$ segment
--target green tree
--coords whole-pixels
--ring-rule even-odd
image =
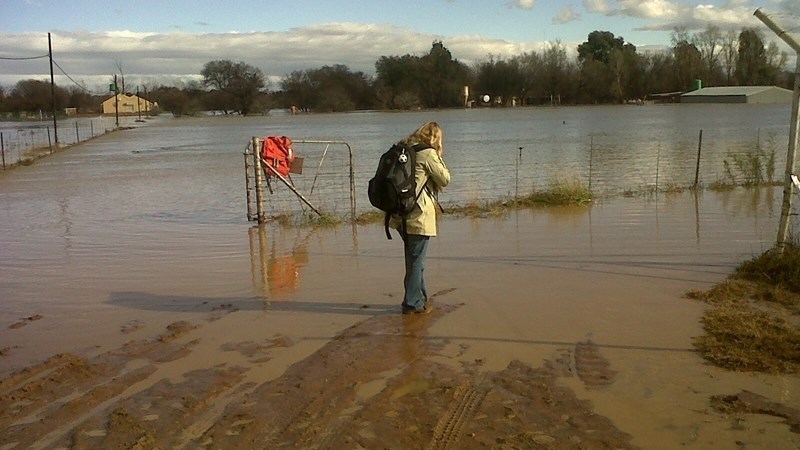
[[[738,47],[738,55],[735,73],[739,85],[749,86],[762,84],[767,60],[766,51],[763,44],[763,40],[759,32],[751,28],[747,28],[742,30],[739,36]]]
[[[513,58],[516,64],[519,68],[522,79],[522,100],[523,104],[537,104],[545,95],[545,83],[543,77],[543,72],[541,68],[543,64],[542,57],[534,51],[524,53]]]
[[[590,58],[582,62],[579,79],[578,100],[581,103],[607,103],[613,101],[614,97],[610,88],[613,82],[613,76],[608,66],[601,61]]]
[[[227,113],[231,111],[244,115],[249,114],[260,95],[260,91],[267,85],[264,76],[261,70],[242,62],[234,63],[229,60],[218,60],[206,63],[201,73],[204,78],[204,84],[212,89],[225,93],[225,107],[221,109]]]
[[[541,87],[545,95],[551,98],[560,98],[569,92],[569,86],[572,76],[572,68],[568,62],[566,47],[559,41],[557,40],[548,44],[542,53],[541,61],[541,65],[539,70]]]
[[[610,72],[612,83],[610,87],[611,93],[615,102],[620,103],[631,98],[641,98],[642,94],[638,88],[636,83],[640,76],[640,72],[638,68],[639,61],[634,46],[627,45],[622,48],[612,50],[609,58],[608,67]]]
[[[639,63],[636,57],[636,47],[630,43],[626,43],[622,37],[616,37],[613,33],[606,31],[593,31],[588,36],[587,41],[578,46],[578,60],[581,70],[581,94],[585,100],[597,102],[620,102],[628,97],[626,82],[636,73],[632,65]]]
[[[513,97],[522,98],[524,93],[524,79],[517,60],[506,61],[501,59],[496,61],[493,58],[479,65],[476,78],[476,88],[479,95],[489,94],[492,98],[501,100],[504,104],[508,105]]]
[[[641,58],[640,62],[644,88],[644,93],[663,93],[674,92],[679,90],[674,76],[668,76],[674,72],[674,59],[672,53],[661,52],[647,54]]]
[[[98,107],[99,103],[91,94],[81,87],[73,86],[68,91],[69,95],[67,102],[67,106],[76,108],[79,113],[88,113],[95,112]]]
[[[344,111],[350,111],[356,109],[372,109],[375,105],[375,100],[369,78],[363,72],[352,72],[346,65],[335,65],[333,66],[325,66],[319,69],[309,72],[309,78],[316,92],[314,106],[318,110],[331,112]]]
[[[674,72],[676,76],[677,90],[689,90],[693,85],[693,81],[700,78],[704,67],[701,53],[694,44],[692,44],[685,40],[681,40],[675,44],[673,48],[674,66]]]
[[[470,78],[470,70],[464,64],[453,58],[451,52],[445,47],[441,41],[435,41],[429,53],[421,58],[421,68],[425,76],[421,78],[420,87],[420,98],[424,107],[433,108],[455,107],[463,105],[463,87],[469,84]]]
[[[295,106],[302,111],[309,111],[314,103],[314,96],[312,82],[307,71],[294,71],[282,79],[281,83],[282,93],[281,97],[285,103],[285,107]]]
[[[390,109],[411,109],[421,106],[419,94],[420,79],[422,75],[420,58],[408,54],[403,56],[383,56],[375,63],[376,71],[375,89],[377,97],[383,106]]]
[[[160,86],[149,93],[152,99],[158,102],[159,108],[172,114],[177,117],[184,115],[191,115],[198,111],[200,103],[198,99],[193,97],[184,89],[172,86]]]
[[[53,110],[53,94],[50,83],[44,81],[32,79],[19,81],[12,90],[8,98],[9,106],[12,111],[21,112],[25,111],[32,112],[40,112],[47,113]],[[54,90],[55,98],[55,110],[62,110],[67,106],[69,95],[66,89],[56,86]]]
[[[617,37],[612,33],[608,31],[593,31],[588,36],[587,41],[578,46],[578,61],[582,64],[590,60],[598,61],[604,64],[608,64],[613,50],[622,50],[626,44],[622,37]]]
[[[283,97],[284,101],[296,106],[303,110],[314,110],[330,112],[350,111],[356,109],[370,109],[376,107],[376,99],[370,78],[362,72],[352,72],[346,65],[324,66],[319,69],[293,72],[282,81]]]

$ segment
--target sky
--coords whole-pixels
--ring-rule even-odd
[[[50,79],[49,58],[35,58],[48,55],[48,36],[50,32],[56,84],[67,88],[76,83],[95,93],[106,90],[114,74],[124,74],[129,92],[133,86],[180,85],[190,80],[202,80],[200,73],[205,63],[216,60],[242,61],[261,70],[276,90],[280,79],[292,72],[339,64],[373,76],[376,62],[381,56],[426,55],[434,41],[441,41],[456,59],[468,65],[540,50],[557,41],[566,46],[571,55],[593,30],[609,31],[637,47],[637,51],[653,51],[669,47],[673,29],[683,26],[690,33],[702,31],[711,23],[724,30],[752,27],[762,30],[765,38],[774,41],[794,59],[795,53],[752,14],[758,7],[800,41],[800,0],[293,0],[103,0],[0,0],[0,86],[11,87],[20,79]]]

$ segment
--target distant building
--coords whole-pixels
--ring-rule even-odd
[[[648,94],[644,100],[647,103],[680,103],[680,96],[685,92],[681,91],[677,91],[675,92],[668,92],[664,93]]]
[[[711,87],[703,88],[680,95],[680,103],[735,103],[758,104],[776,104],[791,103],[793,98],[793,92],[783,88],[772,86],[731,86],[727,87]]]
[[[118,107],[118,113],[128,115],[142,113],[146,113],[146,111],[151,111],[158,106],[157,102],[152,102],[133,94],[117,94],[118,99],[118,106],[116,105],[115,96],[112,96],[102,102],[102,108],[103,114],[115,114]]]

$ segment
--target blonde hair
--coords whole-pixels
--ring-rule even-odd
[[[429,121],[420,126],[416,131],[400,142],[411,145],[418,143],[428,145],[441,154],[443,143],[443,129],[435,122]]]

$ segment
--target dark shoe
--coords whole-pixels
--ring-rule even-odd
[[[402,311],[403,314],[427,314],[431,313],[433,309],[432,305],[429,304],[424,306],[420,309],[406,308],[404,307]]]

